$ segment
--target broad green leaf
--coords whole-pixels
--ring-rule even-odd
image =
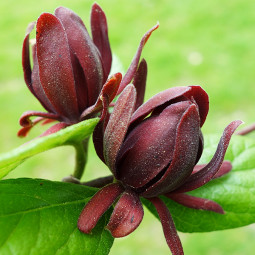
[[[0,254],[5,255],[11,255],[15,254],[22,255],[70,255],[91,255],[101,255],[108,254],[113,243],[113,239],[110,233],[104,228],[109,218],[109,213],[103,216],[91,234],[84,234],[79,231],[77,227],[77,221],[81,211],[84,206],[95,193],[96,189],[80,185],[36,179],[12,179],[0,181]]]
[[[6,175],[20,164],[26,159],[37,154],[42,152],[59,146],[66,145],[70,145],[81,142],[93,132],[93,130],[99,119],[95,117],[94,119],[90,119],[68,127],[53,134],[46,136],[37,138],[7,153],[0,154],[0,179]]]
[[[223,215],[212,212],[200,210],[190,209],[174,202],[167,198],[162,196],[174,219],[174,221],[178,230],[184,232],[207,232],[211,231],[235,228],[247,225],[255,222],[255,139],[251,139],[247,137],[237,136],[233,136],[230,145],[226,154],[225,159],[232,162],[233,168],[231,172],[226,175],[212,181],[198,189],[188,193],[194,196],[205,198],[215,201],[223,207],[225,214]],[[205,136],[205,148],[200,163],[208,163],[215,151],[220,137],[212,135],[212,136]],[[143,201],[156,217],[158,215],[152,205],[147,201]]]

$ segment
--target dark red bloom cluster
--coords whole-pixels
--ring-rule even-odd
[[[147,32],[142,39],[139,46],[136,54],[127,72],[123,78],[121,74],[117,73],[108,78],[111,69],[112,61],[112,55],[108,37],[108,28],[105,14],[97,4],[93,4],[91,14],[91,28],[92,38],[90,37],[86,28],[79,16],[69,9],[62,7],[57,8],[54,15],[47,13],[43,13],[38,19],[36,25],[36,41],[32,46],[33,67],[31,69],[29,47],[29,36],[35,24],[31,23],[28,28],[26,36],[23,43],[22,60],[25,81],[32,94],[36,97],[47,112],[42,112],[30,111],[23,114],[20,119],[20,123],[23,128],[18,133],[19,136],[25,136],[33,125],[41,121],[45,123],[55,120],[61,122],[51,128],[47,133],[55,132],[64,127],[78,122],[87,118],[95,117],[97,113],[102,110],[102,95],[107,96],[108,101],[112,101],[114,97],[122,91],[126,85],[130,83],[133,79],[138,66],[143,47],[153,31],[159,26],[157,25]],[[40,116],[32,121],[29,118],[33,116]]]
[[[85,233],[90,233],[103,213],[117,200],[117,202],[107,227],[114,237],[124,237],[136,229],[142,220],[143,216],[143,208],[140,198],[143,197],[147,199],[155,206],[162,224],[167,243],[173,254],[183,254],[182,247],[169,211],[158,195],[164,195],[173,200],[186,206],[197,209],[209,210],[218,213],[225,213],[219,204],[206,199],[189,196],[186,192],[196,189],[213,179],[227,173],[231,170],[231,164],[223,161],[232,134],[241,123],[241,121],[235,121],[229,124],[225,129],[212,160],[206,166],[196,166],[203,150],[203,139],[201,128],[206,118],[208,111],[208,96],[202,88],[197,86],[171,88],[156,95],[142,105],[140,100],[142,96],[133,85],[128,85],[122,93],[116,103],[112,114],[106,114],[94,131],[94,144],[98,155],[109,168],[115,177],[115,182],[106,186],[96,193],[83,210],[78,221],[78,228]],[[140,70],[140,80],[146,82],[145,67]]]

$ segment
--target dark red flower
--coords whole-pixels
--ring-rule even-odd
[[[185,206],[197,209],[209,210],[218,213],[224,213],[222,207],[216,203],[207,199],[190,196],[186,192],[199,188],[214,178],[222,176],[231,170],[231,164],[223,161],[232,134],[241,123],[241,121],[233,121],[225,129],[212,160],[207,165],[196,166],[203,150],[203,139],[201,128],[206,118],[208,111],[208,96],[202,88],[197,86],[171,88],[158,94],[139,107],[140,103],[136,104],[136,88],[132,85],[128,85],[120,96],[111,115],[105,114],[104,118],[97,126],[94,133],[94,143],[98,155],[107,165],[115,177],[115,182],[106,186],[96,193],[83,210],[78,221],[78,228],[85,233],[90,233],[103,213],[118,199],[107,227],[110,231],[113,237],[122,237],[127,235],[137,228],[143,217],[143,209],[140,197],[146,198],[155,206],[162,224],[167,243],[173,254],[183,254],[183,249],[170,213],[168,209],[158,195],[163,195]],[[141,71],[139,80],[145,80],[145,74]],[[138,99],[142,96],[138,93]]]
[[[116,94],[121,92],[127,84],[131,82],[138,66],[143,47],[153,31],[159,26],[157,25],[148,31],[142,39],[136,54],[126,74],[123,78],[119,72],[108,78],[111,69],[112,57],[108,36],[108,28],[105,14],[97,4],[93,4],[91,14],[91,28],[92,38],[90,37],[84,24],[78,15],[66,8],[62,7],[57,8],[54,15],[47,13],[43,13],[38,19],[36,25],[36,42],[32,47],[33,65],[32,69],[30,64],[29,41],[29,36],[35,24],[31,23],[28,28],[26,36],[23,43],[22,60],[25,81],[32,94],[36,97],[47,112],[46,113],[33,111],[25,112],[20,119],[20,123],[23,128],[18,133],[19,136],[25,136],[32,126],[41,121],[48,121],[56,120],[63,123],[52,128],[49,132],[56,131],[64,127],[78,122],[87,118],[93,117],[103,109],[101,98],[107,98],[110,103]],[[32,122],[29,118],[33,116],[40,116]]]

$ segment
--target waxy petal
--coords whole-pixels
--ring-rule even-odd
[[[147,75],[147,64],[145,60],[143,58],[140,63],[137,71],[135,75],[134,76],[133,85],[135,86],[137,93],[137,98],[135,108],[135,110],[143,104],[145,91]]]
[[[143,49],[147,41],[151,35],[153,31],[157,29],[159,26],[159,24],[157,24],[148,31],[146,33],[141,40],[137,51],[123,79],[121,83],[117,94],[120,94],[127,85],[131,82],[134,77],[135,73],[136,73],[139,62],[141,55]]]
[[[138,196],[134,193],[130,191],[128,191],[123,193],[116,205],[112,214],[109,222],[107,226],[107,228],[111,233],[113,237],[117,238],[126,236],[131,233],[138,227],[142,220],[144,215],[143,208],[142,204]]]
[[[158,195],[163,193],[167,193],[174,189],[189,176],[192,172],[195,163],[199,145],[199,116],[196,105],[192,104],[186,111],[178,125],[176,135],[176,141],[175,143],[173,159],[170,165],[161,178],[155,182],[155,184],[149,186],[141,195],[146,197],[150,197]]]
[[[83,69],[85,75],[88,92],[88,103],[87,107],[93,105],[96,101],[101,90],[103,85],[103,69],[100,57],[97,49],[89,35],[87,31],[83,22],[77,14],[72,11],[64,7],[60,7],[55,10],[55,14],[61,21],[64,26],[70,48],[77,57]]]
[[[39,136],[42,137],[47,136],[57,132],[67,127],[69,125],[65,124],[67,123],[61,122],[59,123],[58,123],[52,126],[48,129],[42,134]]]
[[[236,131],[236,135],[246,135],[254,131],[255,129],[255,123],[253,124],[251,124],[251,125],[244,128],[237,132]]]
[[[108,79],[106,83],[105,83],[95,104],[86,109],[81,115],[80,119],[83,120],[90,117],[90,115],[99,112],[103,107],[103,103],[102,98],[107,97],[109,102],[110,103],[115,97],[119,87],[121,80],[122,76],[121,73],[116,73]]]
[[[162,173],[172,160],[176,141],[177,126],[183,121],[183,116],[192,104],[195,108],[196,106],[189,101],[183,101],[171,105],[167,107],[158,115],[149,117],[138,125],[127,135],[123,144],[122,145],[117,158],[116,167],[118,170],[116,174],[116,178],[135,189],[141,188],[150,184],[153,179],[159,179],[158,175]]]
[[[200,118],[201,118],[200,125],[201,126],[205,119],[208,111],[208,96],[206,92],[199,86],[190,86],[188,87],[176,87],[170,88],[157,94],[150,99],[138,108],[133,115],[131,120],[131,124],[138,122],[152,112],[155,108],[159,107],[172,100],[178,99],[179,97],[184,96],[190,99],[198,100],[196,102],[198,106],[199,110]],[[201,109],[204,107],[206,109]]]
[[[222,176],[227,174],[228,173],[232,170],[232,165],[230,161],[223,161],[223,162],[216,174],[213,177],[213,179],[218,178]],[[202,169],[207,165],[205,164],[201,164],[203,165],[196,165],[193,170],[192,174],[194,174],[201,170]]]
[[[220,214],[224,214],[224,211],[220,205],[215,202],[208,199],[201,198],[192,196],[187,194],[182,193],[178,194],[173,194],[169,193],[171,194],[165,194],[165,196],[182,205],[193,209],[199,209],[203,210],[212,211]]]
[[[123,91],[117,101],[111,115],[104,134],[104,156],[106,163],[110,169],[115,176],[115,166],[116,158],[117,154],[126,134],[131,116],[133,112],[136,100],[136,90],[134,86],[130,83]]]
[[[89,234],[93,228],[94,228],[101,217],[109,208],[120,195],[124,190],[122,186],[121,185],[117,183],[113,183],[106,186],[97,192],[88,203],[87,203],[82,211],[78,220],[78,226],[79,230],[85,233]]]
[[[73,73],[70,54],[70,50],[65,30],[60,21],[55,16],[48,13],[44,13],[39,18],[37,22],[37,32],[36,39],[37,43],[36,46],[39,69],[40,80],[44,91],[46,95],[56,110],[61,116],[64,116],[68,119],[65,121],[77,121],[79,114]]]
[[[30,60],[29,42],[29,38],[30,34],[34,27],[35,23],[36,22],[33,22],[29,24],[27,29],[25,38],[23,43],[22,54],[22,64],[24,75],[24,79],[30,91],[36,96],[33,90],[31,85],[32,85],[31,75],[32,75]]]
[[[148,199],[155,207],[159,216],[163,229],[166,241],[173,255],[184,255],[184,254],[181,242],[176,230],[172,217],[168,209],[162,200],[156,197]]]
[[[40,112],[34,111],[28,111],[24,113],[23,113],[21,117],[20,118],[19,122],[21,126],[26,127],[30,126],[32,124],[32,120],[31,122],[30,117],[38,116],[41,117],[48,119],[59,120],[59,116],[55,114],[51,113]]]
[[[225,129],[219,143],[216,151],[213,157],[209,163],[202,169],[196,173],[191,175],[185,182],[184,184],[174,191],[174,192],[179,193],[187,192],[193,190],[202,186],[211,180],[219,170],[222,163],[232,135],[234,132],[238,127],[238,126],[242,124],[242,121],[237,120],[230,123]]]
[[[107,79],[111,69],[112,60],[112,56],[108,35],[108,31],[107,22],[105,14],[99,5],[95,3],[92,7],[91,18],[91,29],[93,41],[94,43],[97,47],[101,55],[102,59],[103,66],[105,73],[105,79]]]

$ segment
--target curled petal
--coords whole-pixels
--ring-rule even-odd
[[[116,95],[118,89],[121,81],[122,76],[121,73],[116,73],[108,79],[106,83],[104,85],[100,94],[97,99],[96,103],[88,108],[82,113],[81,118],[83,120],[91,116],[91,114],[95,113],[103,109],[103,98],[106,96],[109,102],[109,103],[113,100]]]
[[[42,121],[46,119],[43,119],[45,118],[40,117],[36,118],[36,119],[32,121],[30,119],[30,125],[22,127],[18,132],[18,134],[17,132],[18,137],[26,137],[33,126]]]
[[[174,194],[168,193],[170,194],[165,194],[165,196],[182,205],[187,207],[195,209],[199,209],[211,211],[221,214],[224,214],[224,212],[221,206],[215,202],[207,199],[196,197],[186,194],[182,193],[178,194]]]
[[[163,229],[166,241],[173,255],[182,255],[184,254],[181,242],[176,230],[172,217],[168,209],[161,199],[155,197],[148,199],[155,207],[159,216]]]
[[[186,192],[193,190],[202,186],[211,180],[215,175],[218,171],[224,159],[225,154],[227,149],[232,135],[239,125],[243,122],[238,120],[230,123],[225,129],[219,143],[216,151],[213,157],[209,163],[202,169],[196,173],[191,175],[185,182],[185,183],[173,192],[177,193],[181,193]]]
[[[223,161],[223,162],[216,174],[213,177],[213,179],[218,178],[228,173],[232,170],[232,165],[230,161]],[[206,166],[206,164],[202,164],[200,165],[196,165],[193,170],[192,174],[194,174],[202,169]]]
[[[43,118],[41,119],[47,119],[60,120],[60,117],[58,115],[51,113],[40,112],[34,111],[28,111],[24,113],[23,113],[21,117],[20,118],[19,122],[22,127],[28,127],[32,125],[33,125],[33,123],[30,119],[30,117],[38,116]],[[36,124],[38,122],[37,120]]]
[[[103,145],[104,149],[104,157],[107,164],[111,170],[115,175],[115,167],[116,157],[120,147],[126,134],[129,124],[130,119],[133,112],[136,100],[136,90],[134,86],[130,83],[123,91],[117,101],[110,117],[109,121],[105,130],[104,137]]]
[[[107,22],[105,14],[99,5],[95,3],[92,7],[91,18],[91,29],[93,41],[94,43],[97,47],[100,53],[102,58],[103,66],[105,73],[105,78],[106,80],[110,72],[112,61],[112,56],[108,35],[108,31]]]
[[[153,31],[157,29],[159,26],[159,24],[157,24],[153,27],[147,32],[146,33],[141,40],[140,44],[136,53],[133,59],[131,64],[128,69],[121,83],[117,94],[120,94],[126,86],[127,85],[131,82],[137,70],[137,69],[142,51],[146,43]]]
[[[135,86],[137,93],[137,98],[135,107],[135,111],[143,102],[144,100],[145,89],[146,85],[147,71],[147,64],[145,60],[146,59],[142,59],[140,63],[137,71],[134,76],[133,85]]]
[[[124,192],[117,203],[112,214],[109,222],[107,226],[107,228],[111,233],[113,237],[117,238],[126,236],[131,233],[138,227],[142,220],[144,215],[143,208],[142,204],[139,198],[135,193],[131,192]]]
[[[124,190],[122,186],[121,185],[117,183],[113,183],[106,186],[97,192],[92,198],[86,205],[82,211],[78,220],[78,226],[79,230],[85,233],[89,234],[94,227],[95,227],[98,221],[101,217],[109,208],[120,195]]]
[[[71,61],[70,50],[65,30],[61,22],[55,16],[48,13],[44,13],[39,18],[37,22],[37,32],[36,39],[37,43],[36,45],[40,79],[44,91],[48,99],[49,99],[53,106],[59,114],[68,118],[68,120],[77,121],[79,114],[78,105],[73,72]]]

